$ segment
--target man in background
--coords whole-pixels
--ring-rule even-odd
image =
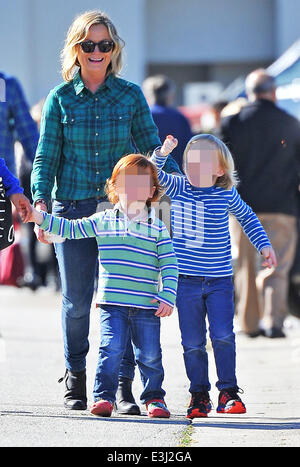
[[[166,136],[170,134],[177,138],[178,142],[178,146],[172,151],[172,155],[182,171],[182,156],[187,143],[193,135],[191,129],[190,125],[187,119],[179,110],[174,107],[175,95],[175,85],[168,77],[161,75],[147,77],[143,84],[143,91],[148,102],[154,122],[158,128],[160,140],[164,141]]]
[[[238,189],[241,196],[252,208],[259,218],[269,238],[276,253],[278,264],[276,269],[257,271],[257,254],[238,224],[232,220],[232,232],[238,251],[238,255],[235,271],[236,310],[242,331],[252,337],[262,334],[270,338],[285,337],[283,326],[287,313],[289,272],[293,264],[297,239],[297,220],[298,214],[297,205],[299,178],[300,144],[300,122],[276,105],[276,88],[274,78],[261,68],[249,74],[245,83],[249,103],[236,114],[223,119],[221,125],[221,137],[232,151],[240,182]]]

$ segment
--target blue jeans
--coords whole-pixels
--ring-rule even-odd
[[[209,323],[209,331],[213,349],[218,379],[216,385],[219,390],[233,387],[237,388],[236,371],[236,357],[235,336],[233,330],[234,306],[232,277],[221,277],[221,278],[179,275],[177,298],[177,304],[184,356],[185,367],[190,383],[190,392],[210,391],[211,387],[208,375],[208,357],[206,349],[206,315]]]
[[[78,372],[86,368],[86,358],[89,348],[88,333],[89,335],[90,312],[91,304],[93,297],[98,254],[97,244],[95,238],[90,239],[70,240],[65,240],[65,242],[55,244],[55,249],[59,267],[62,287],[62,321],[65,357],[66,368],[74,372]],[[94,199],[74,201],[54,201],[52,209],[53,215],[70,219],[75,219],[80,218],[94,214],[97,208],[97,201]],[[120,376],[126,377],[130,379],[134,379],[134,371],[135,365],[132,345],[129,338],[125,356],[120,369]]]
[[[101,339],[99,351],[99,357],[94,388],[94,399],[96,401],[102,398],[109,401],[114,402],[118,384],[118,379],[120,366],[127,344],[129,335],[131,335],[135,357],[140,373],[143,386],[143,390],[140,399],[143,404],[154,398],[164,399],[165,392],[162,388],[162,384],[164,377],[164,372],[162,364],[162,356],[160,342],[160,318],[155,316],[155,311],[123,306],[102,304],[100,309]]]

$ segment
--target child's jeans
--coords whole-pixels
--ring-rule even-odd
[[[226,277],[207,277],[179,275],[177,295],[177,303],[186,371],[190,382],[190,392],[209,391],[211,387],[208,375],[208,357],[206,349],[206,314],[209,322],[209,331],[214,353],[218,379],[216,385],[219,390],[232,387],[237,388],[236,373],[236,363],[235,336],[233,332],[234,305],[232,276]]]
[[[114,402],[118,384],[118,380],[121,361],[127,345],[129,333],[131,333],[135,358],[139,368],[143,386],[143,390],[140,399],[143,404],[154,398],[163,399],[165,395],[165,391],[161,388],[164,377],[164,372],[162,364],[162,355],[160,343],[160,318],[155,316],[155,310],[147,310],[138,308],[123,306],[101,304],[100,309],[101,338],[98,364],[96,375],[94,389],[94,397],[95,401],[102,399]]]

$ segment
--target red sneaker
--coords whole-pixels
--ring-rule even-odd
[[[217,413],[236,414],[241,414],[246,413],[246,408],[240,397],[238,396],[238,392],[244,392],[240,390],[235,388],[230,388],[228,389],[224,389],[220,391],[218,402]]]
[[[158,399],[149,400],[146,404],[147,413],[149,417],[154,418],[152,417],[163,418],[168,418],[170,417],[170,413],[164,401],[165,400]]]
[[[106,417],[110,417],[112,413],[113,409],[113,404],[110,402],[103,399],[99,399],[101,400],[95,402],[92,406],[90,411],[92,414],[101,416]]]
[[[209,396],[209,393],[206,391],[202,391],[204,392],[192,393],[190,404],[188,408],[186,418],[192,419],[195,418],[200,418],[207,417],[207,415],[211,410],[211,404]]]

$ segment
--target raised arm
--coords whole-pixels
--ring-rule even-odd
[[[156,165],[158,174],[159,181],[162,186],[166,188],[166,192],[165,194],[171,198],[173,198],[183,189],[184,183],[184,177],[180,175],[173,175],[166,173],[163,169],[168,156],[177,145],[178,143],[177,139],[170,135],[165,140],[162,146],[158,148],[154,151],[150,160]]]

